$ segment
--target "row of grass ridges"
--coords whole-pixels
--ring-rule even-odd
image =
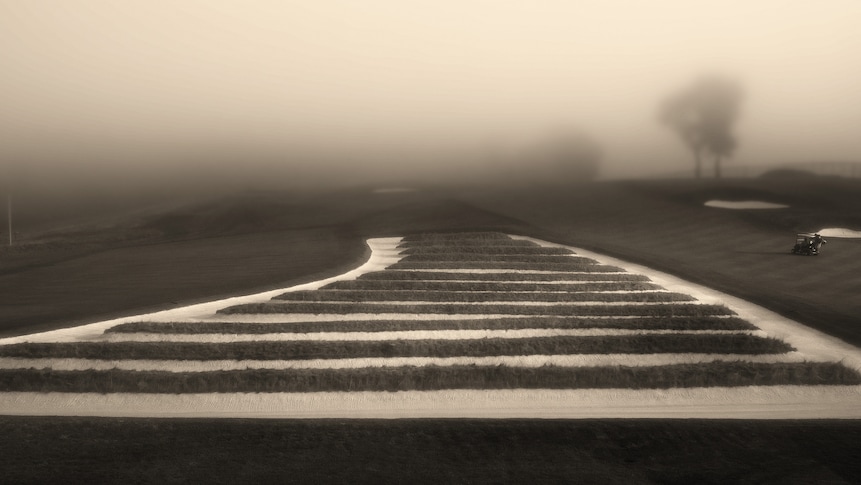
[[[512,255],[546,255],[550,256],[569,255],[575,254],[568,249],[557,247],[543,247],[535,245],[531,246],[519,245],[482,246],[478,245],[464,246],[446,246],[428,245],[426,246],[408,246],[401,249],[400,254],[405,255],[438,255],[442,256],[450,254]]]
[[[451,261],[408,261],[402,260],[389,266],[388,269],[403,270],[512,270],[535,271],[570,272],[591,272],[595,273],[606,272],[625,272],[622,268],[614,266],[598,264],[593,262],[579,262],[571,258],[570,262],[550,263],[528,262],[486,261],[465,261],[461,262]]]
[[[357,313],[398,314],[495,315],[598,316],[629,316],[652,317],[665,316],[669,317],[678,316],[690,317],[699,316],[734,315],[733,311],[722,305],[673,303],[669,304],[571,305],[560,304],[544,305],[489,304],[439,303],[395,304],[387,303],[372,303],[274,302],[270,302],[235,305],[218,310],[219,314],[349,314]]]
[[[395,290],[312,290],[289,292],[275,296],[273,300],[284,301],[323,302],[357,302],[374,303],[399,301],[404,302],[447,302],[458,303],[462,302],[475,303],[500,302],[666,302],[694,301],[694,298],[686,294],[661,291],[651,292],[577,292],[563,293],[541,292],[470,292]]]
[[[298,340],[292,341],[265,341],[217,343],[199,342],[102,342],[96,341],[49,343],[19,343],[0,347],[0,357],[24,358],[129,359],[153,360],[284,360],[377,358],[394,357],[471,357],[539,355],[608,354],[700,353],[705,354],[780,354],[794,350],[791,346],[777,339],[746,334],[646,334],[642,335],[563,336],[515,338],[490,338],[463,340],[434,339],[408,340],[360,341],[353,340],[331,341]]]
[[[320,288],[322,290],[381,291],[442,291],[505,292],[578,292],[617,291],[639,291],[660,290],[664,288],[654,283],[636,282],[599,282],[565,283],[505,282],[447,281],[394,280],[345,280],[331,283]]]
[[[343,321],[250,323],[246,322],[164,322],[142,321],[125,323],[111,327],[106,332],[113,333],[230,334],[310,333],[321,332],[370,332],[452,330],[512,330],[535,329],[616,329],[639,330],[756,330],[755,326],[745,320],[735,317],[706,317],[630,318],[607,318],[601,319],[542,317],[502,318],[450,320],[365,320]]]
[[[405,256],[399,261],[413,263],[461,263],[472,264],[485,262],[490,264],[499,263],[527,263],[568,265],[572,264],[583,265],[592,265],[598,263],[593,259],[576,256],[559,255],[513,254],[489,254],[467,253],[440,253],[436,254],[414,254]]]
[[[513,273],[509,272],[489,273],[448,272],[408,271],[389,269],[384,271],[371,272],[360,276],[357,281],[471,281],[498,282],[550,282],[569,281],[582,282],[595,281],[634,282],[650,282],[648,276],[621,272],[588,273],[584,272],[567,273],[563,272],[547,273]]]
[[[605,389],[612,388],[647,389],[795,385],[861,385],[861,376],[855,371],[836,363],[785,363],[713,362],[705,364],[683,364],[643,367],[613,366],[591,367],[569,367],[547,366],[535,368],[497,366],[434,366],[389,368],[256,370],[201,372],[128,371],[115,369],[106,371],[0,370],[0,389],[10,392],[165,393],[199,393],[348,392],[371,391],[381,392],[442,390],[447,389]]]

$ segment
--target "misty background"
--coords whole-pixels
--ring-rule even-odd
[[[734,131],[738,145],[724,167],[808,162],[861,160],[861,28],[861,1],[795,2],[768,0],[686,2],[682,0],[531,1],[293,1],[157,0],[121,2],[106,0],[0,0],[0,175],[7,190],[73,191],[76,186],[125,191],[150,185],[193,186],[269,186],[480,178],[526,173],[553,162],[569,133],[569,148],[589,162],[571,176],[612,179],[694,172],[691,151],[658,119],[660,104],[704,74],[717,74],[737,82],[745,96]]]

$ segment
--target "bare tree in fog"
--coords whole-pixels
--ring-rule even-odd
[[[667,99],[661,106],[660,115],[661,121],[676,131],[684,142],[691,150],[694,156],[696,178],[700,178],[702,173],[702,162],[704,157],[711,156],[714,162],[715,177],[719,179],[721,162],[732,155],[737,145],[737,141],[732,133],[732,125],[738,117],[742,96],[742,90],[738,84],[731,80],[717,76],[707,76],[699,79],[690,86]]]

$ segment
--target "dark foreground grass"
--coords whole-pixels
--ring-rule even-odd
[[[273,300],[286,301],[319,302],[387,302],[399,301],[410,302],[468,302],[472,303],[501,302],[671,302],[694,301],[694,298],[687,294],[668,292],[634,292],[616,293],[594,292],[481,292],[428,291],[416,290],[315,290],[290,292],[275,296]]]
[[[5,483],[79,483],[83,484],[186,483],[232,484],[237,483],[538,483],[639,484],[813,483],[856,484],[861,472],[861,421],[829,420],[795,421],[705,420],[414,420],[149,419],[58,417],[0,417],[0,465]]]
[[[618,366],[596,367],[570,367],[548,366],[533,368],[498,366],[441,366],[335,369],[295,369],[283,370],[253,369],[233,371],[200,372],[128,371],[115,369],[104,371],[60,371],[33,369],[14,371],[0,370],[0,389],[17,392],[155,393],[299,392],[372,391],[380,392],[421,391],[448,389],[652,389],[789,385],[861,385],[861,375],[837,363],[791,363],[769,364],[741,362],[710,362],[712,363],[635,367]]]
[[[535,281],[602,281],[625,282],[642,282],[651,281],[644,275],[621,273],[586,273],[582,272],[572,273],[559,272],[555,273],[469,273],[385,270],[361,275],[357,281],[373,280],[378,281],[487,281],[510,282]]]
[[[732,311],[725,306],[719,305],[673,303],[668,304],[574,305],[557,304],[549,305],[498,304],[434,303],[417,303],[407,304],[373,303],[268,302],[237,305],[218,310],[219,314],[289,314],[293,313],[314,314],[391,313],[417,314],[524,315],[571,316],[642,316],[653,317],[734,315]]]
[[[400,280],[345,280],[331,283],[322,287],[323,290],[390,290],[437,291],[473,291],[496,292],[538,291],[549,292],[583,292],[606,291],[636,291],[659,290],[664,289],[657,284],[641,282],[595,282],[573,283],[492,282],[458,281],[422,281]]]
[[[217,343],[185,342],[99,342],[23,343],[0,346],[0,357],[45,358],[187,360],[290,360],[409,357],[471,357],[537,355],[691,353],[740,354],[778,354],[794,350],[791,346],[780,340],[744,334],[658,334],[660,335],[564,336],[519,338],[514,339],[494,338],[463,340],[441,340],[435,339],[413,340],[357,341],[270,341]]]
[[[428,330],[468,330],[567,329],[590,328],[659,330],[755,330],[755,326],[737,317],[654,318],[615,318],[601,319],[537,317],[420,321],[414,320],[369,320],[313,322],[267,323],[228,322],[132,322],[112,327],[105,332],[125,333],[206,334],[250,334],[283,333],[407,331]]]

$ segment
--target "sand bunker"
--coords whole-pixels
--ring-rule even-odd
[[[861,238],[861,231],[844,228],[825,228],[816,232],[825,237],[848,238]]]
[[[788,205],[759,201],[733,201],[712,200],[705,202],[705,206],[710,207],[739,210],[752,209],[779,209],[788,208]]]

